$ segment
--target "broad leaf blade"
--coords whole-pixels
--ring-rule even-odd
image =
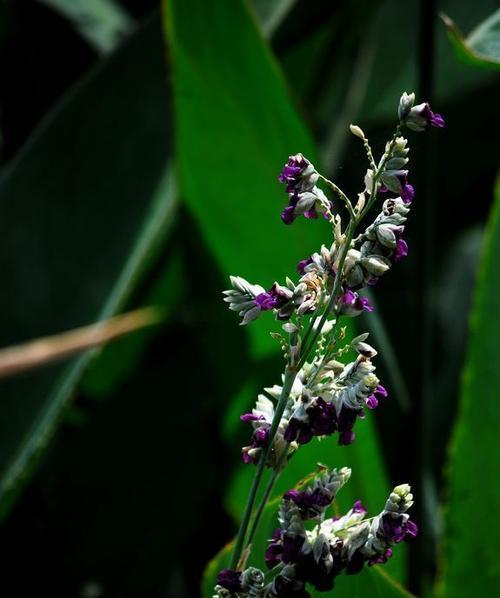
[[[448,37],[454,49],[457,58],[463,62],[479,68],[491,70],[500,70],[500,8],[465,38],[451,18],[444,14],[440,15],[446,26]]]
[[[498,388],[500,384],[499,358],[500,319],[498,315],[498,298],[500,291],[500,273],[498,267],[500,256],[500,178],[496,184],[495,201],[486,232],[471,319],[471,325],[467,360],[464,370],[460,412],[450,452],[449,465],[449,498],[447,507],[444,558],[444,568],[439,595],[448,598],[488,595],[497,595],[500,589],[500,566],[497,556],[497,540],[500,533],[500,521],[495,512],[495,506],[500,503],[500,482],[494,474],[497,470],[500,457],[498,441],[498,431],[500,427],[500,405],[498,401]],[[486,518],[487,526],[481,526],[481,518]]]
[[[330,233],[325,221],[309,222],[302,218],[288,228],[280,222],[280,212],[286,203],[286,193],[276,178],[288,155],[300,151],[313,159],[315,154],[312,142],[291,101],[282,76],[259,35],[249,14],[241,2],[187,0],[165,2],[167,34],[173,58],[176,107],[178,168],[184,198],[197,218],[203,234],[225,274],[236,274],[267,287],[293,273],[297,262],[317,249]],[[265,352],[274,346],[267,332],[270,322],[267,317],[249,327],[257,352]]]

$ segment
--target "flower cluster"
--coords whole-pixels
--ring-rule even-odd
[[[417,534],[417,529],[406,512],[413,502],[410,487],[404,484],[394,489],[380,514],[367,520],[366,510],[359,500],[343,517],[327,517],[326,513],[340,488],[351,475],[348,469],[324,471],[309,488],[289,490],[283,497],[279,515],[280,525],[270,541],[265,558],[271,572],[266,575],[254,567],[245,568],[256,528],[276,478],[287,464],[294,451],[314,439],[337,435],[338,445],[350,445],[355,439],[354,427],[357,420],[365,417],[366,409],[376,409],[380,398],[388,394],[376,375],[372,360],[378,352],[366,342],[368,333],[347,341],[345,328],[338,325],[342,317],[354,317],[373,310],[368,297],[361,294],[362,289],[373,287],[390,268],[408,255],[408,244],[403,235],[416,190],[408,179],[409,146],[401,133],[404,127],[421,132],[430,126],[442,129],[445,120],[425,103],[415,105],[415,95],[404,93],[399,102],[399,123],[378,162],[361,127],[351,124],[350,131],[363,142],[369,163],[364,179],[364,186],[355,203],[333,182],[320,174],[309,160],[301,154],[290,156],[279,176],[279,181],[285,184],[289,202],[280,216],[285,224],[291,224],[300,215],[315,219],[321,211],[333,230],[333,240],[297,264],[298,281],[274,282],[267,290],[240,277],[231,276],[232,288],[224,292],[229,308],[239,314],[244,326],[269,311],[281,322],[284,333],[271,333],[280,343],[286,362],[281,384],[265,388],[251,411],[240,417],[252,427],[250,442],[242,450],[243,462],[256,465],[255,479],[235,545],[230,569],[221,570],[217,580],[216,595],[261,598],[308,597],[307,583],[320,591],[329,591],[340,572],[357,573],[367,564],[385,563],[391,555],[394,545]],[[252,520],[257,492],[265,466],[273,470],[263,501]],[[318,184],[325,185],[335,193],[343,204],[350,220],[342,226],[342,216]],[[361,228],[361,224],[370,214],[373,218]]]
[[[282,171],[279,177],[279,181],[286,184],[286,190],[288,194],[289,200],[288,206],[284,208],[281,215],[282,221],[286,224],[290,224],[295,220],[298,215],[303,215],[307,218],[317,218],[318,214],[318,210],[328,211],[330,205],[324,193],[316,184],[319,178],[319,175],[314,167],[301,153],[289,157],[288,161]]]
[[[295,378],[285,409],[268,455],[268,466],[275,468],[283,459],[284,450],[292,452],[300,445],[308,443],[314,437],[323,437],[338,433],[338,443],[342,445],[351,444],[355,438],[353,427],[358,417],[364,418],[364,408],[373,409],[378,405],[378,397],[387,397],[387,392],[375,374],[375,367],[371,360],[376,354],[376,350],[362,340],[366,338],[366,334],[355,339],[346,347],[354,349],[358,354],[355,360],[345,365],[334,359],[318,359],[310,363],[305,363]],[[252,411],[241,416],[241,420],[252,423],[253,431],[251,444],[242,448],[243,462],[248,463],[257,462],[264,447],[267,443],[275,408],[272,399],[278,400],[282,390],[282,386],[276,385],[264,390],[271,399],[263,394],[259,395],[255,407]]]
[[[398,111],[398,115],[402,123],[412,130],[418,132],[424,131],[428,125],[438,128],[443,128],[445,123],[443,117],[439,114],[433,112],[428,103],[422,103],[415,106],[415,93],[408,94],[404,92],[401,97]]]
[[[407,511],[413,503],[413,497],[407,484],[397,486],[391,493],[381,514],[366,520],[367,511],[360,501],[356,501],[352,508],[342,517],[326,517],[327,511],[339,490],[349,479],[351,472],[347,467],[342,469],[323,472],[310,487],[303,490],[290,490],[283,497],[279,512],[279,524],[270,541],[265,556],[267,566],[271,569],[278,568],[279,572],[271,583],[264,584],[264,573],[252,567],[242,572],[228,569],[221,571],[217,581],[216,596],[257,596],[273,598],[307,598],[309,594],[306,589],[306,583],[321,591],[329,591],[334,587],[335,579],[341,573],[356,574],[366,565],[383,564],[391,557],[394,544],[417,536],[417,525],[409,519]],[[318,522],[311,530],[307,524],[311,520]]]
[[[369,169],[365,178],[366,189],[358,201],[359,206],[364,205],[375,191],[400,195],[386,199],[381,212],[363,234],[353,240],[346,257],[343,274],[343,289],[342,300],[335,305],[335,311],[341,315],[355,316],[365,311],[373,311],[368,299],[359,296],[357,291],[366,285],[373,286],[390,267],[408,254],[408,245],[402,237],[407,214],[414,196],[414,189],[407,181],[408,170],[393,169],[407,164],[407,140],[398,136],[386,150],[386,162],[381,165],[380,182],[373,185],[374,170]],[[242,319],[241,324],[245,325],[259,317],[263,311],[274,311],[278,320],[288,320],[293,316],[302,316],[314,313],[329,303],[333,279],[336,275],[336,266],[345,240],[339,232],[330,248],[323,246],[320,251],[299,262],[297,270],[301,276],[296,284],[288,278],[285,285],[275,282],[267,292],[259,285],[250,283],[240,277],[229,277],[233,288],[224,292],[230,309],[238,312]],[[291,156],[289,162],[296,162],[298,156]],[[306,171],[313,167],[308,161]],[[292,168],[286,165],[283,173]],[[308,182],[312,175],[307,175]]]

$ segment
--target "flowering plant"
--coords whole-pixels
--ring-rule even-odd
[[[374,410],[387,392],[375,374],[373,359],[378,352],[366,342],[369,334],[362,334],[348,342],[339,320],[373,310],[368,299],[358,293],[364,287],[373,287],[392,265],[408,255],[408,246],[402,235],[415,193],[408,179],[408,142],[401,134],[404,127],[422,132],[429,126],[444,127],[444,120],[425,103],[415,105],[415,95],[403,93],[399,103],[399,124],[377,163],[363,129],[351,124],[350,130],[364,144],[369,164],[364,180],[364,189],[354,203],[336,184],[320,174],[303,154],[291,155],[278,178],[285,185],[289,203],[281,213],[281,220],[289,226],[301,215],[314,220],[321,213],[332,227],[333,242],[296,265],[300,277],[297,283],[287,278],[284,284],[276,282],[267,290],[240,277],[231,277],[232,289],[225,291],[225,300],[241,317],[245,326],[269,310],[283,322],[283,333],[272,333],[282,347],[286,363],[281,385],[275,385],[259,395],[253,411],[240,417],[252,427],[250,443],[242,449],[243,462],[257,466],[235,545],[230,568],[218,573],[215,596],[307,597],[306,583],[321,591],[332,589],[337,574],[359,572],[363,566],[386,562],[391,555],[393,545],[417,535],[417,527],[406,512],[413,503],[410,488],[406,483],[395,487],[379,515],[366,519],[366,510],[359,500],[343,517],[327,517],[327,510],[352,473],[348,468],[330,470],[323,466],[311,485],[303,490],[289,490],[283,497],[279,511],[279,527],[270,540],[266,556],[269,574],[247,565],[254,536],[277,478],[297,450],[315,437],[338,435],[339,446],[355,442],[354,426],[358,418],[363,420],[365,408]],[[348,218],[345,227],[337,209],[319,185],[331,189],[344,205]],[[253,511],[265,468],[273,471],[258,508]],[[380,198],[382,202],[381,210],[371,223],[360,232],[360,226]],[[351,349],[358,355],[347,364],[342,360]]]

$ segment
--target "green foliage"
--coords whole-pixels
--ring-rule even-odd
[[[409,222],[410,257],[374,292],[380,308],[361,329],[371,329],[381,379],[390,386],[390,399],[356,425],[356,444],[338,448],[334,439],[311,442],[296,455],[274,491],[277,496],[321,463],[353,468],[353,476],[338,498],[342,511],[359,499],[377,513],[394,483],[418,480],[422,444],[431,443],[436,496],[441,489],[442,452],[455,415],[456,389],[465,340],[465,315],[480,233],[489,200],[486,190],[498,165],[498,123],[491,112],[499,102],[499,14],[494,0],[442,1],[439,6],[467,31],[483,20],[465,39],[453,23],[436,28],[435,64],[418,67],[418,44],[428,24],[418,24],[421,2],[393,0],[309,4],[292,0],[252,1],[167,0],[163,26],[169,32],[167,66],[158,12],[140,21],[154,2],[45,0],[39,14],[47,14],[77,42],[79,55],[60,82],[54,79],[67,51],[66,38],[54,37],[49,70],[30,80],[29,65],[37,60],[37,34],[48,44],[54,32],[35,22],[21,35],[18,3],[2,4],[0,30],[3,57],[25,53],[30,59],[13,65],[20,81],[3,87],[1,137],[7,141],[34,105],[40,113],[85,71],[79,56],[87,51],[97,65],[58,102],[17,153],[4,151],[0,187],[0,220],[2,229],[0,342],[3,346],[81,326],[137,305],[162,304],[171,317],[162,331],[144,331],[103,350],[2,383],[0,407],[0,513],[4,519],[7,576],[22,585],[15,563],[55,596],[83,594],[89,579],[102,580],[103,595],[196,595],[201,564],[234,532],[255,469],[238,464],[238,447],[246,442],[248,428],[238,420],[263,386],[277,382],[281,364],[277,344],[268,337],[273,325],[270,313],[244,332],[220,300],[229,274],[239,274],[266,287],[292,273],[295,265],[329,236],[327,223],[299,221],[287,228],[278,219],[287,197],[276,177],[287,156],[300,150],[313,159],[323,158],[325,169],[354,196],[365,168],[363,151],[344,126],[353,120],[363,126],[378,151],[401,90],[413,90],[424,74],[437,83],[432,106],[446,118],[447,128],[430,143],[437,153],[426,157],[416,142],[411,155],[422,178],[432,179],[431,162],[439,166],[428,187],[416,179],[416,213],[430,200],[439,226],[431,273],[439,293],[428,305],[428,321],[438,316],[431,405],[424,419],[419,412],[421,370],[416,348],[424,334],[417,295],[429,292],[420,276],[425,222]],[[496,479],[498,411],[495,400],[499,354],[498,275],[500,187],[488,230],[475,306],[459,417],[449,461],[449,494],[443,494],[447,525],[439,590],[443,598],[499,594],[500,574],[494,557],[498,533],[495,507],[500,498]],[[356,597],[401,595],[384,573],[405,584],[407,572],[405,546],[398,546],[391,562],[355,577],[340,577],[334,595]],[[435,558],[425,530],[439,521],[435,504],[415,516],[422,530],[421,561],[415,546],[413,568],[430,580]],[[50,444],[44,466],[9,519],[4,517]],[[206,575],[204,596],[209,594],[225,553],[216,557]],[[262,546],[275,525],[274,512],[268,511],[257,542]],[[51,576],[52,561],[63,552],[69,566]],[[176,127],[176,164],[170,148],[170,122]],[[416,507],[424,504],[426,487],[415,487]],[[169,101],[169,81],[174,81],[175,114]],[[21,105],[12,125],[12,98]],[[60,421],[68,422],[56,440],[53,435]],[[47,104],[39,99],[46,88],[53,95]],[[263,550],[254,550],[255,564],[262,564]],[[60,534],[72,541],[60,549]],[[181,504],[190,517],[177,517]],[[411,404],[403,419],[399,406]],[[421,191],[434,187],[435,198]],[[272,36],[272,50],[262,39]]]
[[[40,0],[59,12],[73,23],[84,39],[100,53],[107,54],[114,50],[120,41],[133,31],[133,21],[122,7],[114,0]]]
[[[316,249],[328,233],[327,222],[309,223],[301,222],[291,228],[280,222],[279,211],[286,203],[286,194],[277,180],[277,174],[290,153],[300,151],[314,159],[315,153],[313,143],[291,102],[282,76],[257,31],[243,3],[218,0],[208,3],[201,0],[177,1],[165,2],[165,21],[173,60],[177,134],[177,164],[183,196],[196,217],[204,237],[225,274],[238,274],[267,288],[293,271],[295,264]],[[277,346],[269,335],[269,319],[263,318],[249,328],[256,354],[261,355]]]
[[[451,18],[444,14],[441,15],[443,21],[446,26],[449,39],[452,45],[458,59],[467,64],[480,68],[490,70],[500,70],[500,8],[488,18],[477,26],[465,39],[462,34]]]
[[[149,22],[116,54],[77,87],[39,128],[31,141],[3,174],[0,184],[0,200],[4,255],[15,256],[15,264],[1,259],[6,290],[2,297],[1,344],[10,344],[38,336],[42,336],[111,316],[120,310],[149,265],[170,225],[175,196],[171,175],[164,177],[170,134],[167,126],[168,100],[162,56],[158,52],[161,40],[157,22]],[[61,415],[90,359],[88,352],[66,366],[60,365],[3,383],[0,434],[0,512],[3,516],[18,492],[20,481],[25,482],[53,434]],[[149,65],[147,73],[142,66],[145,62]]]
[[[439,597],[455,598],[496,594],[500,585],[500,565],[496,554],[500,523],[495,510],[500,501],[500,484],[495,474],[498,467],[498,432],[500,425],[500,413],[497,390],[500,383],[500,374],[498,366],[498,340],[500,333],[500,323],[498,317],[498,294],[500,290],[500,277],[498,267],[500,256],[500,178],[495,189],[495,201],[486,232],[472,314],[467,361],[464,370],[460,411],[451,448],[448,467],[449,489],[443,569]]]

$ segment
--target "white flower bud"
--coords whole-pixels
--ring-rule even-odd
[[[359,138],[364,141],[365,141],[366,138],[364,133],[360,127],[356,125],[350,124],[350,130],[353,135]]]
[[[388,225],[381,225],[376,227],[376,234],[378,239],[381,244],[389,248],[396,248],[396,237],[392,226]]]
[[[409,115],[410,111],[414,104],[415,100],[415,93],[408,94],[404,91],[400,99],[398,111],[398,116],[400,121],[404,121],[407,117]]]
[[[372,256],[361,258],[360,263],[369,273],[375,276],[380,276],[386,272],[390,267],[390,262],[385,257],[381,256],[372,255]]]
[[[377,355],[377,351],[372,347],[368,344],[364,342],[358,342],[355,344],[353,344],[354,348],[358,354],[362,355],[363,357],[370,358],[374,357]]]

